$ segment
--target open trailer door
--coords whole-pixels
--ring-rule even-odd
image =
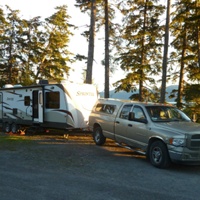
[[[34,90],[32,94],[33,95],[32,100],[33,98],[33,122],[36,123],[43,123],[43,94],[42,90]]]

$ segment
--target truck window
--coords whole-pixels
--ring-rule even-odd
[[[106,105],[105,108],[105,112],[109,114],[112,114],[114,112],[115,108],[115,106],[113,105]]]
[[[53,109],[58,108],[60,108],[60,93],[58,92],[46,92],[46,99],[45,97],[46,101],[46,108],[53,108],[51,109],[55,108]]]
[[[104,104],[97,104],[96,109],[95,107],[95,111],[99,111],[98,112],[103,110]]]
[[[102,112],[109,114],[112,114],[115,110],[116,106],[114,105],[99,104],[98,103],[95,109],[95,111]]]
[[[123,119],[128,119],[129,112],[131,111],[132,105],[133,104],[128,104],[130,105],[125,105],[122,109],[119,117]]]
[[[134,117],[136,119],[145,119],[146,118],[143,112],[142,108],[141,108],[137,106],[136,105],[133,109]]]

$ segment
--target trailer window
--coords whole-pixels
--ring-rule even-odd
[[[30,96],[25,96],[24,99],[24,105],[26,106],[30,106]]]
[[[60,93],[58,92],[46,92],[46,108],[60,108]]]

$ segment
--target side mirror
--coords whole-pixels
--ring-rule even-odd
[[[143,123],[147,124],[148,122],[146,118],[143,118],[139,119],[135,118],[135,113],[134,112],[130,112],[128,116],[128,120],[130,121],[134,121]]]
[[[130,121],[134,121],[135,117],[135,113],[131,112],[129,112],[128,119]]]

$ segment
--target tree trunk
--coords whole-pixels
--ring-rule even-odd
[[[163,55],[162,72],[162,80],[161,91],[160,102],[163,103],[165,102],[166,84],[167,76],[167,72],[168,56],[168,51],[169,35],[169,28],[170,18],[170,14],[171,0],[168,0],[167,5],[166,19],[165,32],[165,36],[164,51]]]
[[[108,8],[108,0],[105,0],[105,87],[104,96],[105,98],[109,98],[109,70],[110,72],[109,67],[109,25]]]
[[[92,72],[94,56],[94,43],[95,29],[96,13],[96,0],[92,0],[91,3],[91,11],[90,28],[89,40],[88,53],[87,69],[86,72],[86,80],[85,82],[89,84],[92,84]]]
[[[184,89],[184,67],[185,65],[184,60],[186,52],[187,38],[187,25],[185,25],[185,27],[183,31],[184,31],[183,42],[183,46],[181,58],[181,67],[180,72],[179,85],[178,89],[177,102],[177,106],[178,108],[182,108],[183,91]]]
[[[197,41],[198,55],[198,66],[200,69],[200,19],[198,19],[197,22],[198,22],[197,25]],[[197,0],[196,5],[196,15],[199,16],[200,16],[200,10],[199,12],[200,6],[200,1],[198,0]]]
[[[142,69],[146,62],[145,59],[145,55],[144,51],[145,45],[145,40],[146,24],[147,16],[147,12],[148,6],[147,8],[148,0],[146,0],[144,14],[143,29],[142,44],[141,62],[141,69],[139,71],[140,80],[139,81],[139,101],[142,101],[140,102],[144,101],[144,95],[143,88],[144,90],[143,83],[143,69]]]
[[[182,108],[182,100],[183,96],[182,93],[183,95],[184,85],[184,61],[185,53],[185,49],[182,50],[181,66],[180,72],[179,85],[178,89],[177,102],[177,106],[178,108]]]

